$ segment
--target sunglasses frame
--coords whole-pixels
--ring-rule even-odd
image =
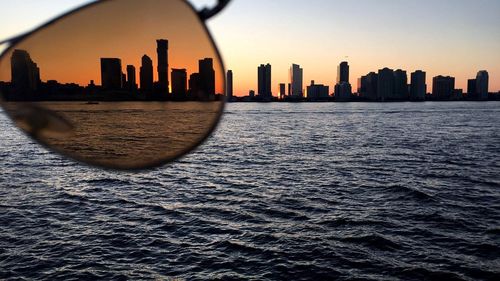
[[[211,8],[205,8],[199,11],[187,0],[176,0],[184,2],[198,18],[214,50],[215,55],[220,62],[223,74],[223,86],[224,98],[222,102],[221,108],[216,118],[217,121],[208,129],[206,134],[201,139],[179,152],[177,156],[164,160],[159,160],[143,166],[131,168],[120,168],[88,163],[83,157],[73,156],[69,156],[68,153],[61,151],[38,138],[35,134],[31,134],[20,128],[15,124],[13,125],[26,135],[49,150],[65,157],[68,157],[80,163],[93,167],[97,167],[105,170],[118,171],[139,172],[160,167],[178,160],[190,153],[204,143],[214,132],[221,120],[226,104],[226,69],[220,52],[211,33],[206,25],[206,21],[219,13],[228,5],[231,0],[218,0],[217,4]],[[6,54],[14,48],[21,42],[32,35],[59,22],[60,20],[78,13],[90,7],[98,6],[104,2],[114,1],[118,2],[121,0],[99,0],[81,6],[54,18],[28,32],[0,41],[0,45],[8,45],[0,54],[0,61],[4,60]],[[46,118],[44,119],[56,118],[62,122],[69,123],[60,115],[50,110],[39,107],[30,102],[25,104],[25,108],[33,110],[27,118]],[[0,107],[3,107],[3,98],[0,94]],[[5,112],[10,118],[11,114]],[[32,116],[35,111],[37,116]]]

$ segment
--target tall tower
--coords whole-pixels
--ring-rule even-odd
[[[169,44],[168,40],[162,39],[157,40],[157,48],[158,64],[157,68],[158,74],[158,81],[159,89],[162,95],[163,93],[169,94],[169,71],[168,48]]]
[[[489,75],[487,71],[483,70],[484,71],[480,71],[477,73],[476,82],[476,91],[477,95],[480,100],[486,100],[488,99],[489,85]]]
[[[146,55],[145,54],[142,58],[142,65],[140,68],[140,86],[141,90],[147,92],[151,92],[153,89],[153,66],[151,58]]]
[[[341,84],[343,82],[349,83],[349,67],[348,62],[341,62],[341,63],[338,67],[337,80],[337,84]]]
[[[202,98],[210,98],[215,97],[215,71],[213,67],[213,58],[206,58],[199,61],[199,73],[200,77],[199,84],[200,89],[202,92]]]
[[[388,68],[384,68],[379,70],[378,74],[377,91],[377,100],[380,101],[384,101],[389,100],[393,97],[395,90],[395,78],[394,71]]]
[[[290,90],[291,94],[290,95],[297,98],[298,97],[302,98],[303,96],[303,70],[299,65],[295,64],[294,63],[290,69]]]
[[[227,76],[226,83],[227,83],[226,87],[227,95],[226,95],[228,99],[231,99],[233,96],[233,74],[232,70],[228,70],[227,72]]]
[[[271,66],[269,63],[265,65],[261,64],[258,68],[258,95],[262,97],[267,98],[272,97],[272,92],[271,87],[272,83],[271,78],[272,80],[272,71]]]
[[[24,50],[20,50],[16,49],[13,53],[11,59],[11,69],[12,79],[11,81],[16,93],[16,97],[13,98],[17,100],[29,99],[33,92],[37,90],[41,82],[40,79],[40,71],[36,63],[33,62],[28,52]]]
[[[127,86],[128,90],[135,90],[137,89],[136,76],[136,70],[134,66],[132,65],[127,65],[127,78],[128,78],[127,82]]]

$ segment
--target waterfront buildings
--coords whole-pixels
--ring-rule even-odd
[[[172,98],[175,100],[185,100],[187,97],[187,73],[186,69],[172,69],[171,75],[172,87]]]
[[[411,73],[410,98],[410,100],[417,101],[421,101],[425,100],[426,96],[427,87],[426,82],[426,73],[420,70]]]
[[[311,81],[311,85],[307,87],[307,98],[309,101],[313,101],[328,100],[329,96],[329,87],[322,84],[315,84],[315,80]]]
[[[228,99],[232,99],[234,93],[233,92],[233,74],[232,70],[228,70],[226,76],[226,87],[227,97]]]
[[[483,70],[477,73],[476,80],[476,92],[478,99],[482,100],[486,100],[488,99],[489,87],[489,75],[487,71]]]
[[[408,87],[408,81],[407,72],[403,70],[399,69],[397,69],[394,73],[394,92],[391,98],[389,99],[394,100],[408,100],[409,96]]]
[[[152,61],[150,57],[146,55],[145,54],[142,58],[142,64],[140,68],[140,87],[141,91],[146,92],[152,92],[153,88],[153,65]]]
[[[434,99],[443,100],[449,100],[454,98],[455,94],[455,77],[445,76],[440,75],[433,78],[433,82],[432,93]]]
[[[118,58],[101,58],[101,85],[104,90],[121,90],[123,86],[123,81],[121,60]]]
[[[337,82],[334,88],[334,92],[335,100],[340,101],[347,101],[351,99],[352,92],[352,88],[349,82],[349,67],[348,62],[343,61],[345,62],[341,62],[337,69]]]
[[[386,101],[391,100],[395,91],[394,87],[395,85],[395,80],[394,71],[388,68],[384,68],[379,70],[378,74],[377,91],[377,101]]]
[[[280,83],[279,86],[279,94],[278,98],[280,99],[284,99],[287,94],[286,91],[286,84],[284,83]]]
[[[303,98],[303,70],[300,66],[296,64],[292,64],[291,68],[290,69],[290,96],[295,99],[299,98]]]
[[[127,90],[132,91],[138,90],[137,89],[136,74],[136,70],[134,66],[132,65],[127,65],[127,80],[126,87],[127,85]]]
[[[349,67],[348,62],[343,61],[345,62],[341,62],[337,69],[337,84],[339,84],[343,82],[345,82],[349,83]]]
[[[272,91],[271,87],[272,83],[272,69],[270,64],[269,63],[265,65],[261,64],[258,68],[258,89],[257,93],[260,98],[265,99],[271,99],[272,97]]]
[[[209,99],[210,98],[215,97],[215,71],[213,67],[213,58],[206,58],[199,61],[199,88],[205,99]]]
[[[20,96],[25,96],[19,98],[21,99],[26,98],[39,88],[41,82],[40,77],[40,70],[35,62],[31,58],[28,52],[24,50],[14,50],[11,57],[11,74],[12,80],[11,80],[13,88],[18,92]]]
[[[168,51],[169,41],[164,39],[159,39],[161,40],[157,40],[157,52],[158,62],[157,66],[158,78],[158,89],[160,92],[160,94],[169,94],[169,62]]]

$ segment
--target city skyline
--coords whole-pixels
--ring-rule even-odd
[[[279,93],[279,81],[288,81],[290,63],[300,64],[304,69],[304,89],[311,80],[327,85],[333,90],[336,83],[338,61],[348,60],[352,70],[350,84],[356,89],[356,79],[372,71],[387,67],[393,69],[406,69],[408,75],[416,70],[426,70],[426,84],[431,86],[433,77],[440,75],[449,75],[456,78],[456,87],[466,90],[468,79],[476,76],[477,70],[486,69],[490,72],[490,91],[496,92],[500,90],[500,36],[499,1],[489,0],[393,1],[389,0],[373,1],[368,0],[352,1],[315,0],[309,1],[277,0],[273,1],[256,0],[252,1],[234,1],[218,16],[209,21],[208,25],[223,56],[226,68],[234,71],[234,96],[243,96],[248,94],[249,89],[258,90],[254,66],[263,63],[270,63],[273,67],[272,93]],[[2,30],[5,37],[29,26],[10,15],[21,9],[34,25],[44,20],[34,21],[41,16],[22,9],[23,4],[17,2],[4,9],[7,28]],[[85,0],[49,0],[38,8],[50,15],[89,1]],[[206,0],[191,0],[198,9],[208,4]],[[124,63],[137,65],[140,63],[126,61]]]
[[[57,24],[39,31],[36,36],[28,37],[13,48],[27,50],[39,65],[43,66],[41,80],[56,80],[61,83],[75,83],[81,85],[88,85],[90,80],[101,81],[100,73],[95,71],[100,68],[100,58],[120,58],[123,66],[134,65],[138,72],[142,61],[142,57],[145,53],[152,59],[154,68],[153,77],[155,81],[159,81],[157,69],[157,44],[152,43],[159,39],[167,37],[170,42],[167,47],[171,57],[166,63],[170,68],[181,69],[185,68],[189,74],[198,71],[198,59],[209,57],[214,58],[214,67],[216,75],[216,91],[222,93],[224,89],[224,83],[223,68],[220,62],[217,51],[214,47],[210,38],[196,16],[176,18],[178,14],[192,14],[188,6],[181,2],[170,3],[156,2],[157,9],[151,10],[146,2],[126,0],[126,5],[120,5],[118,8],[110,2],[104,2],[96,7],[92,7],[64,20],[67,24]],[[0,80],[5,81],[10,78],[10,66],[3,63],[0,67]],[[4,54],[4,59],[10,58],[12,50]],[[120,14],[120,20],[108,14]],[[145,21],[145,18],[155,19]],[[73,28],[67,28],[68,23]],[[96,18],[104,20],[91,20]]]
[[[41,80],[43,68],[33,59],[28,51],[14,48],[11,52],[10,63],[11,77],[10,81],[0,81],[0,90],[5,100],[12,101],[29,101],[62,100],[72,101],[89,100],[110,101],[114,100],[123,101],[129,100],[176,101],[186,101],[190,100],[201,101],[220,100],[223,93],[216,93],[216,77],[213,58],[203,58],[198,60],[198,72],[189,73],[189,81],[187,68],[169,68],[168,62],[170,57],[168,51],[169,41],[165,39],[156,39],[157,50],[156,75],[159,80],[154,80],[153,60],[146,54],[142,56],[139,71],[139,80],[137,80],[137,68],[133,65],[123,66],[121,58],[115,57],[100,57],[100,85],[93,80],[84,85],[73,82],[67,83],[61,83],[56,79]]]
[[[424,101],[485,100],[492,99],[497,101],[500,97],[500,92],[490,91],[490,76],[488,70],[479,70],[474,78],[467,79],[467,89],[457,88],[456,78],[449,75],[439,75],[431,78],[431,84],[427,84],[427,72],[423,70],[416,70],[412,73],[402,69],[393,69],[386,67],[371,72],[358,78],[357,85],[350,85],[350,66],[348,61],[342,61],[337,67],[337,74],[336,83],[331,93],[329,85],[319,84],[313,79],[308,86],[303,83],[304,70],[299,64],[292,64],[289,70],[289,81],[272,82],[272,65],[268,63],[257,66],[257,75],[258,89],[255,96],[255,90],[250,89],[248,95],[238,96],[233,95],[233,70],[227,70],[227,86],[231,89],[231,93],[226,95],[230,101],[341,101],[376,101],[380,102],[391,101]],[[277,84],[278,92],[272,94],[270,84]]]
[[[458,88],[466,89],[468,79],[475,77],[478,70],[488,69],[490,76],[490,90],[497,93],[500,89],[500,34],[499,1],[484,0],[474,1],[452,0],[430,1],[393,1],[389,0],[373,1],[368,0],[350,1],[317,0],[309,1],[289,1],[281,0],[271,1],[258,0],[254,1],[235,1],[219,16],[211,21],[209,25],[224,58],[226,67],[235,73],[235,96],[247,95],[248,89],[256,89],[257,84],[254,78],[254,67],[264,62],[272,64],[273,70],[273,93],[279,91],[279,82],[288,81],[288,69],[293,62],[304,68],[304,83],[314,80],[333,89],[336,83],[338,63],[347,59],[351,67],[351,85],[356,86],[356,79],[372,71],[387,67],[393,69],[405,69],[409,73],[419,70],[427,70],[426,84],[432,85],[432,77],[445,74],[456,77]]]

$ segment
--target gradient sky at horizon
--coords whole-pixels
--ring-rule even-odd
[[[257,66],[263,63],[271,63],[273,68],[273,94],[278,94],[278,83],[288,82],[288,69],[292,63],[300,64],[304,69],[304,88],[311,80],[329,85],[332,92],[337,74],[337,65],[344,60],[348,60],[351,67],[350,83],[357,89],[357,77],[386,66],[394,69],[401,68],[410,72],[419,69],[427,71],[428,92],[431,88],[432,77],[438,75],[456,76],[457,87],[466,90],[467,79],[474,78],[478,70],[487,69],[490,75],[490,91],[500,91],[500,0],[372,0],[343,1],[325,0],[233,0],[226,10],[208,23],[223,56],[227,68],[234,71],[235,94],[246,95],[250,89],[257,90]],[[0,12],[0,38],[5,38],[28,29],[69,9],[92,1],[84,0],[20,0],[16,1],[5,1]],[[215,0],[191,0],[198,8]]]

